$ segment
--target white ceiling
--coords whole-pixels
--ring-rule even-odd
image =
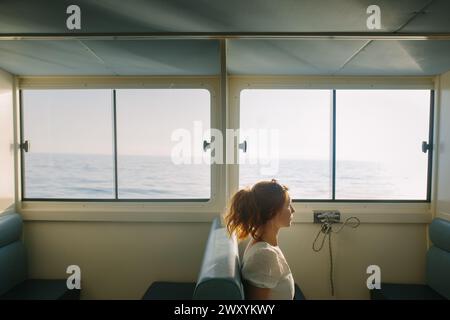
[[[450,1],[446,0],[348,0],[344,1],[328,0],[188,0],[133,0],[129,1],[107,0],[82,0],[76,1],[54,0],[0,0],[0,36],[8,34],[67,33],[65,27],[66,9],[69,4],[78,4],[82,11],[82,33],[159,32],[366,32],[366,7],[375,3],[381,7],[382,32],[450,32]],[[212,40],[63,40],[46,41],[40,40],[2,40],[0,44],[0,67],[16,75],[211,75],[218,74],[220,69],[218,41]],[[292,40],[228,40],[228,71],[233,74],[368,75],[436,75],[450,70],[450,41],[436,41]]]

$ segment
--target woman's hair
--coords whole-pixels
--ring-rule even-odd
[[[274,179],[267,181],[262,181],[255,184],[251,189],[247,188],[242,189],[235,193],[231,199],[229,209],[224,218],[229,234],[236,233],[238,240],[245,239],[250,233],[253,238],[258,240],[261,235],[257,234],[259,228],[274,217],[284,205],[287,198],[288,187],[280,184]]]

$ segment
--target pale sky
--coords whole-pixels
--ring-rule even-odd
[[[337,90],[337,160],[381,161],[412,164],[425,163],[428,157],[420,151],[421,141],[428,141],[428,126],[430,90]],[[91,90],[24,90],[24,138],[31,142],[31,152],[112,154],[112,125],[111,90]],[[249,89],[242,91],[240,120],[242,132],[248,129],[273,129],[279,132],[279,154],[281,158],[329,159],[331,142],[331,90],[307,90],[281,89],[273,90]],[[204,131],[210,127],[210,93],[203,89],[131,89],[117,90],[118,147],[119,155],[170,155],[175,142],[171,141],[172,130],[183,128],[193,133],[194,121],[202,121]],[[255,156],[257,141],[248,138],[248,152],[245,156]],[[196,148],[201,149],[202,141],[192,141]]]
[[[28,90],[24,91],[24,138],[30,140],[32,152],[43,152],[99,154],[111,154],[113,145],[112,106],[112,95],[111,90]],[[171,139],[172,131],[178,128],[184,128],[193,132],[193,120],[201,121],[205,130],[210,127],[210,92],[204,89],[156,89],[152,90],[135,89],[131,90],[116,90],[118,152],[122,155],[170,155],[171,150],[174,143]],[[199,141],[196,147],[201,150],[203,141]]]
[[[430,90],[337,90],[336,103],[336,151],[338,160],[374,161],[389,162],[394,158],[398,162],[422,162],[427,160],[427,155],[421,152],[421,141],[428,141],[428,131],[430,96]],[[249,89],[242,91],[240,122],[242,130],[255,127],[280,130],[279,151],[281,158],[321,159],[326,160],[330,158],[331,140],[331,131],[332,103],[330,90],[299,90],[285,89],[281,90]],[[257,150],[251,150],[251,144],[249,140],[248,157],[257,155]]]

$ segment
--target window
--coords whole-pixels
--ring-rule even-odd
[[[118,191],[120,199],[146,198],[151,199],[165,198],[169,199],[196,198],[210,198],[211,183],[209,162],[202,158],[194,159],[195,155],[202,156],[202,136],[197,137],[188,133],[194,133],[196,127],[202,131],[210,129],[210,95],[207,90],[193,89],[129,89],[116,91],[117,107]],[[182,137],[187,139],[192,148],[191,157],[185,161],[172,161],[172,152],[174,144],[172,135],[179,129],[188,135]]]
[[[23,198],[42,198],[53,199],[62,198],[73,199],[80,198],[85,199],[114,198],[113,151],[113,136],[111,90],[23,90],[22,95],[22,133],[23,141],[28,140],[30,145],[29,151],[23,153],[24,174],[23,181]]]
[[[427,200],[428,155],[421,150],[422,141],[428,141],[429,137],[430,99],[430,90],[336,90],[336,199],[368,199]]]
[[[331,128],[332,92],[328,90],[270,89],[246,89],[241,92],[240,103],[240,141],[247,141],[247,152],[240,151],[239,164],[239,181],[241,187],[255,183],[255,181],[276,178],[289,186],[291,196],[296,199],[331,199],[332,190],[331,175]]]
[[[342,201],[430,201],[431,151],[421,149],[432,144],[433,92],[429,90],[321,90],[287,89],[243,89],[240,98],[240,130],[239,187],[250,185],[260,180],[276,178],[289,187],[292,198],[299,201],[335,200]],[[248,144],[244,153],[244,142]]]
[[[207,201],[211,195],[211,167],[209,163],[210,151],[203,151],[203,140],[209,140],[205,135],[211,127],[210,114],[211,97],[206,89],[121,89],[115,90],[75,89],[21,90],[23,196],[24,200],[133,200],[184,200]],[[24,141],[29,142],[29,151],[25,150]]]
[[[211,141],[208,131],[211,127],[211,95],[206,89],[169,89],[27,89],[21,91],[22,194],[24,200],[208,201],[211,197],[211,150],[204,149],[203,141]],[[293,199],[300,201],[430,201],[434,91],[425,90],[246,89],[241,91],[239,118],[240,124],[239,187],[247,186],[259,180],[274,178],[289,186]]]

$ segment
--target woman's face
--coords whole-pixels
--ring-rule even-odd
[[[292,222],[293,214],[295,211],[293,207],[292,206],[292,202],[290,197],[288,193],[283,207],[276,216],[278,221],[277,222],[279,223],[277,223],[279,227],[288,227],[290,226]]]

